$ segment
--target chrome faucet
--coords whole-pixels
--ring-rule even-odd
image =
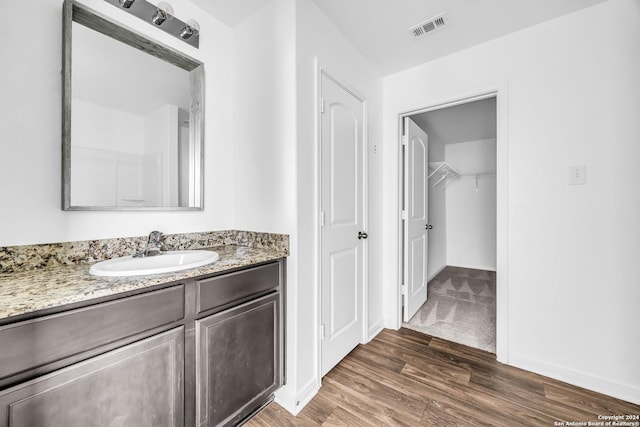
[[[146,247],[142,250],[134,254],[133,257],[137,258],[140,257],[146,257],[151,256],[162,255],[162,249],[164,245],[161,240],[163,235],[160,231],[152,231],[148,237],[148,241]]]

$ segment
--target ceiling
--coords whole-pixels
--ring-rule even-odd
[[[528,27],[609,0],[312,0],[318,7],[374,66],[381,75],[388,75],[485,42]],[[230,27],[234,27],[261,8],[273,0],[192,0],[199,6]],[[419,40],[411,39],[407,28],[445,12],[445,26]]]
[[[497,119],[496,110],[496,97],[489,98],[418,114],[411,117],[417,125],[429,135],[429,140],[445,144],[450,144],[496,138]]]
[[[608,0],[382,0],[312,0],[373,65],[383,75],[391,74],[488,41],[542,22]],[[445,26],[419,40],[413,40],[409,35],[407,28],[445,12]]]
[[[228,26],[233,28],[257,11],[270,2],[272,0],[193,0],[197,5]]]

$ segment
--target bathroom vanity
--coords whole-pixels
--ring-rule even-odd
[[[261,252],[255,249],[226,247],[215,249],[222,254],[218,263],[173,275],[164,275],[122,278],[89,278],[87,265],[68,268],[69,277],[82,278],[98,298],[86,295],[79,301],[37,310],[14,308],[13,316],[0,318],[0,427],[57,426],[198,426],[235,425],[248,417],[272,400],[274,392],[284,383],[283,322],[285,259],[280,255],[246,256],[247,252]],[[0,289],[16,285],[14,281],[36,275],[64,274],[65,266],[48,273],[46,271],[0,276]]]

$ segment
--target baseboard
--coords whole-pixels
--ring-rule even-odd
[[[296,406],[295,404],[296,400],[294,396],[289,392],[289,387],[285,386],[275,392],[275,402],[289,412],[294,415],[295,410]]]
[[[446,264],[445,264],[440,267],[433,273],[427,277],[427,282],[431,281],[431,280],[444,270],[447,266]]]
[[[640,388],[635,386],[614,382],[610,380],[584,372],[568,369],[554,365],[519,354],[515,354],[511,352],[509,355],[509,365],[542,375],[577,386],[636,404],[640,404]]]
[[[384,319],[380,319],[380,320],[370,327],[369,328],[367,332],[367,342],[371,341],[376,336],[384,329]]]
[[[287,388],[279,390],[275,393],[275,402],[277,403],[290,413],[295,416],[303,409],[318,392],[320,385],[314,377],[296,396],[292,395]]]

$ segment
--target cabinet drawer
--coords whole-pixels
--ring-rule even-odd
[[[184,315],[184,287],[181,285],[83,308],[0,327],[0,379],[66,358],[133,335],[182,319]]]
[[[227,304],[234,301],[238,300],[273,289],[277,289],[280,283],[280,263],[273,263],[226,275],[197,281],[198,299],[198,312],[200,312]]]

